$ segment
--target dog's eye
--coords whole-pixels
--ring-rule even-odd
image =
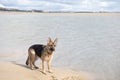
[[[51,46],[53,45],[49,45],[49,48],[53,47]]]

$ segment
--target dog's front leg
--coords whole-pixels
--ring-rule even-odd
[[[45,65],[45,61],[43,59],[42,61],[42,71],[45,75],[46,74],[45,70],[45,66],[43,65]]]
[[[52,73],[51,66],[51,61],[49,61],[47,62],[48,66],[47,64],[48,68],[48,70],[51,74]]]

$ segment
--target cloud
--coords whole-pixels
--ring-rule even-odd
[[[95,0],[77,0],[77,2],[74,1],[74,3],[70,3],[70,1],[68,5],[63,5],[66,6],[61,9],[63,10],[68,11],[72,11],[70,10],[75,11],[105,11],[103,10],[109,11],[109,7],[115,5],[115,2],[109,1],[110,2],[105,1]]]
[[[99,11],[104,9],[105,11],[107,8],[107,7],[111,6],[112,2],[109,1],[109,2],[106,1],[94,0],[89,1],[91,0],[85,0],[83,1],[82,1],[81,5],[83,9],[91,11],[91,10],[94,11]]]
[[[120,4],[119,0],[113,0],[115,1],[111,0],[0,0],[0,6],[10,7],[22,9],[38,9],[42,10],[55,11],[120,11],[120,7],[119,3]]]
[[[5,5],[4,7],[1,3],[0,6],[1,7],[3,7],[4,9]]]

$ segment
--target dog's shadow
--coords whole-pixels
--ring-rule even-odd
[[[16,61],[11,61],[12,64],[20,66],[25,68],[30,69],[27,65],[17,63]]]
[[[15,61],[11,61],[12,64],[23,67],[24,68],[31,70],[27,65],[22,64],[18,63]],[[43,73],[41,68],[37,69],[34,70],[38,71],[41,72],[41,73],[46,75],[47,74]]]

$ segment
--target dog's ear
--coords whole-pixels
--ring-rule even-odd
[[[48,43],[52,42],[51,38],[49,36],[47,43],[50,44]]]
[[[54,45],[56,46],[58,41],[57,37],[54,41]]]

